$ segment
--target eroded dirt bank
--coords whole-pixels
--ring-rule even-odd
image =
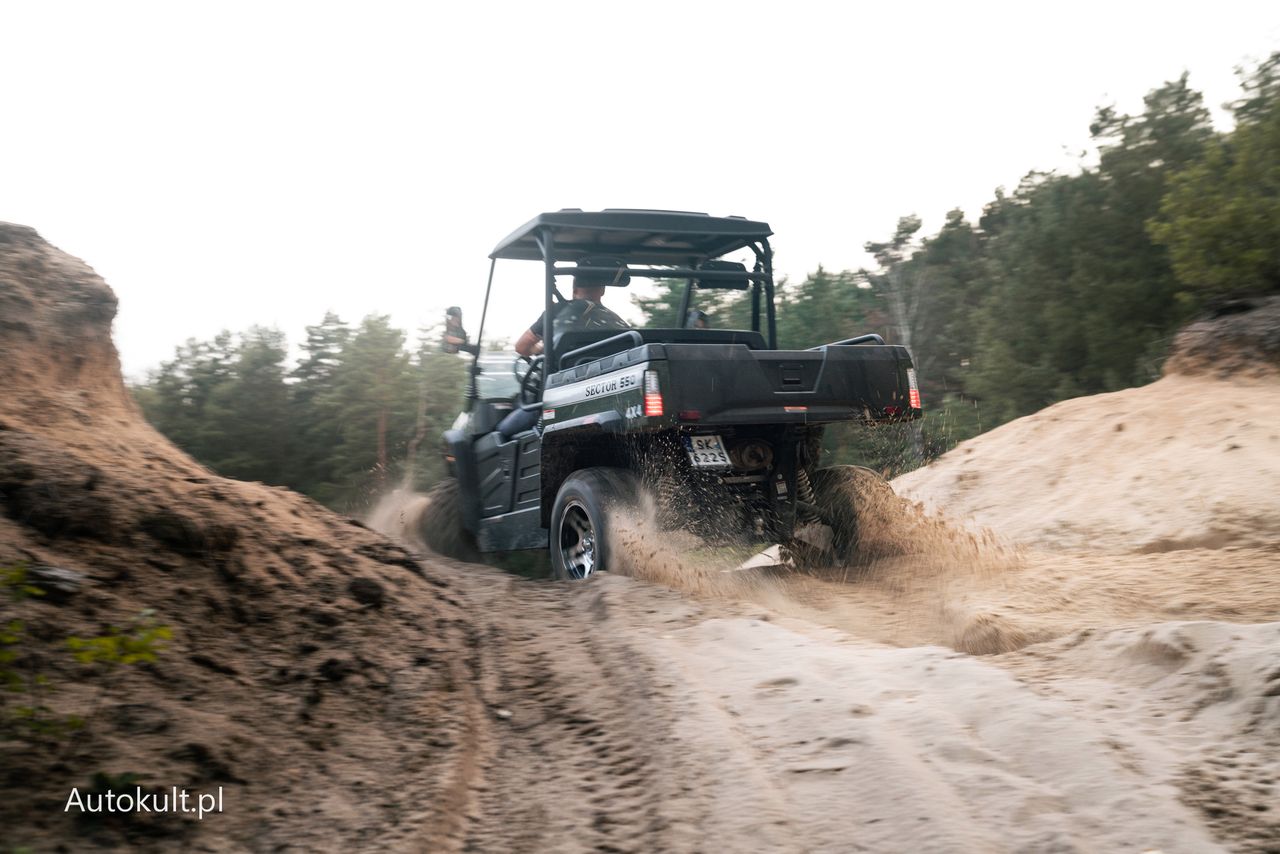
[[[0,747],[0,847],[73,850],[125,843],[160,850],[346,850],[394,845],[420,850],[460,840],[486,724],[476,695],[475,634],[446,569],[422,564],[387,539],[288,491],[221,479],[177,450],[146,424],[125,391],[110,333],[116,298],[88,266],[46,244],[30,228],[0,225],[0,568],[24,563],[47,595],[16,604],[0,595],[0,626],[21,618],[21,639],[10,647],[23,690],[6,695]],[[201,793],[224,788],[224,814],[197,822],[189,816],[76,817],[63,812],[71,789],[93,790],[95,774],[159,789],[177,786]],[[96,637],[150,620],[174,633],[155,663],[115,668],[76,664],[65,645],[66,637]],[[34,738],[15,723],[19,706],[45,705],[41,718],[55,733]],[[59,724],[72,715],[86,718],[82,730],[64,730]]]
[[[287,491],[224,480],[197,465],[146,426],[124,392],[108,331],[115,300],[94,273],[21,227],[0,228],[0,561],[71,571],[71,591],[23,604],[32,641],[22,654],[57,683],[47,702],[56,714],[93,712],[83,734],[46,743],[0,740],[0,844],[72,852],[115,843],[152,850],[653,851],[1273,851],[1280,848],[1280,669],[1280,550],[1261,520],[1274,508],[1258,499],[1249,536],[1232,542],[1172,539],[1197,548],[1134,551],[1134,540],[1067,551],[1005,542],[1015,531],[974,537],[901,501],[882,508],[880,556],[855,570],[798,575],[723,573],[635,530],[629,572],[574,586],[518,579],[490,568],[415,553]],[[225,787],[226,811],[213,817],[79,822],[61,811],[68,791],[97,772],[138,774],[144,786]],[[130,622],[146,607],[175,633],[160,661],[116,674],[109,684],[68,659],[60,639]],[[1005,461],[1034,453],[1068,466],[1074,449],[1051,440],[966,465],[990,483]],[[1165,492],[1187,491],[1175,471],[1165,471]],[[1210,504],[1221,479],[1195,486]],[[1143,450],[1099,443],[1093,453]]]

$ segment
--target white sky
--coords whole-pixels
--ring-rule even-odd
[[[647,207],[744,215],[773,225],[777,272],[799,278],[821,263],[834,270],[869,264],[860,246],[888,235],[901,214],[919,213],[932,233],[951,207],[976,215],[998,185],[1012,187],[1029,169],[1072,168],[1096,105],[1112,102],[1132,113],[1148,90],[1186,70],[1213,108],[1237,95],[1233,68],[1280,50],[1280,2],[1211,3],[745,2],[334,3],[0,2],[0,73],[6,122],[0,127],[0,220],[26,224],[100,272],[121,298],[115,336],[127,374],[139,379],[184,340],[260,324],[279,326],[294,343],[330,309],[354,323],[370,312],[388,312],[403,329],[437,322],[447,304],[462,304],[471,331],[478,325],[488,253],[502,237],[540,211],[562,208]],[[500,269],[488,332],[512,337],[540,312],[539,273],[507,261]]]

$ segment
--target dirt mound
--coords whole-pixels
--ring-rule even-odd
[[[1176,337],[1164,367],[1164,375],[1210,375],[1225,379],[1247,376],[1266,376],[1280,372],[1280,296],[1228,300],[1217,304],[1202,318],[1188,325]]]
[[[1,417],[29,425],[91,415],[87,403],[100,412],[104,408],[112,414],[134,409],[123,383],[111,334],[111,324],[118,301],[106,284],[83,263],[46,244],[32,228],[0,222],[0,387],[10,391],[41,389],[40,394],[6,394]]]
[[[1019,541],[1048,547],[1160,552],[1189,548],[1272,544],[1280,538],[1280,380],[1274,378],[1221,380],[1199,376],[1171,375],[1145,387],[1065,401],[969,440],[930,465],[893,481],[898,493]]]
[[[33,692],[46,720],[86,717],[80,732],[16,738],[10,725],[0,735],[0,826],[4,844],[39,847],[129,841],[167,850],[205,846],[244,849],[440,848],[461,827],[480,729],[471,697],[474,674],[463,652],[475,642],[447,581],[380,536],[289,491],[221,479],[180,452],[144,423],[125,390],[109,331],[116,304],[113,293],[90,268],[45,243],[30,228],[0,224],[0,568],[24,563],[51,595],[16,603],[0,596],[0,626],[17,617],[25,623],[15,665],[25,681],[40,673],[49,683]],[[73,787],[90,790],[98,773],[117,781],[134,774],[142,787],[224,790],[224,812],[213,819],[111,816],[79,821],[62,810]],[[145,611],[174,634],[155,663],[104,671],[75,662],[64,644],[67,636],[91,637],[135,623]],[[3,706],[8,723],[28,697],[20,693]]]

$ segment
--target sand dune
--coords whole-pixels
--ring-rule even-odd
[[[928,467],[900,477],[892,483],[899,494],[1024,543],[1050,548],[1157,552],[1200,547],[1269,545],[1280,541],[1280,380],[1271,377],[1224,380],[1201,376],[1171,375],[1144,387],[1063,402],[969,440]]]

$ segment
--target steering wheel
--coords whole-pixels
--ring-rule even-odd
[[[518,372],[518,363],[513,363],[513,371],[520,383],[518,401],[522,405],[540,401],[545,359],[544,355],[539,355],[531,360],[526,357],[523,359],[530,364],[522,377]]]

